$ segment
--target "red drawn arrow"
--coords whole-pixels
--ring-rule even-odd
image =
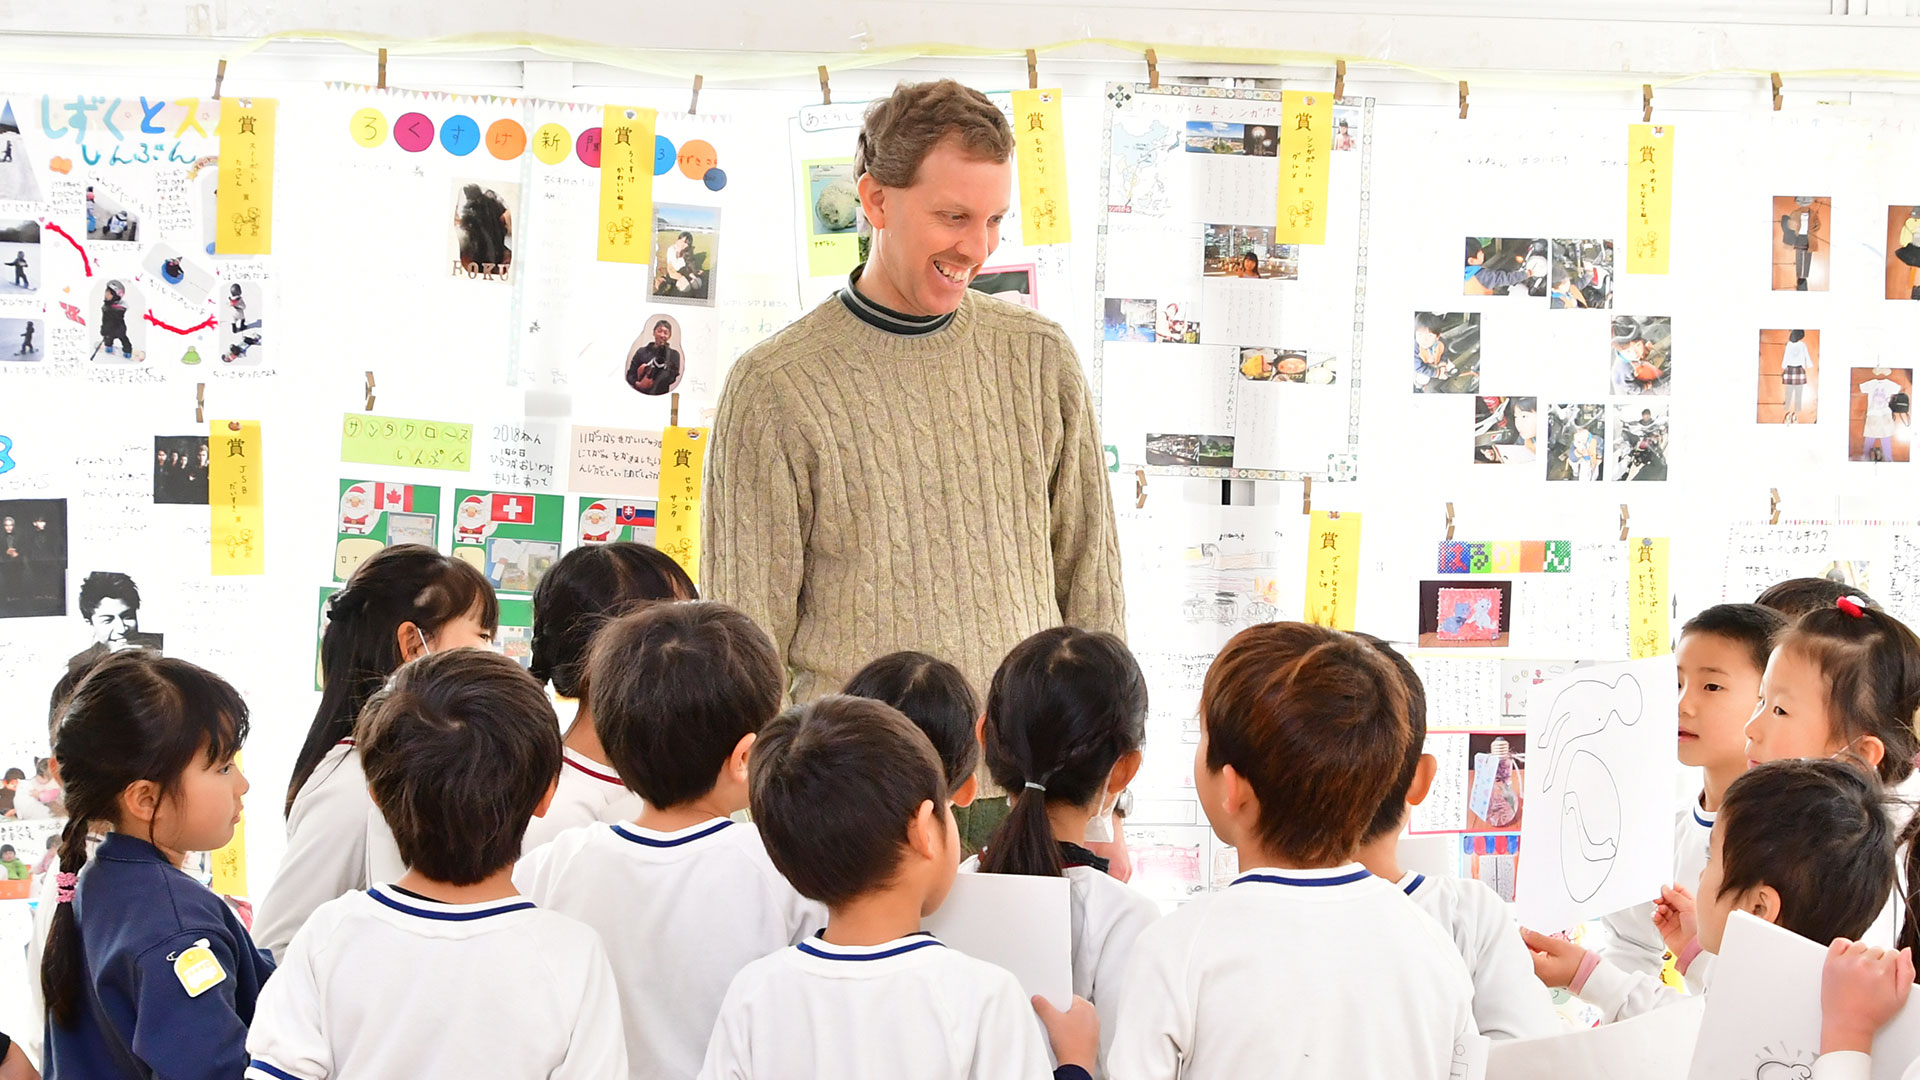
[[[86,276],[90,278],[93,274],[89,260],[82,245],[69,234],[59,225],[49,221],[45,226],[47,230],[56,233],[65,239],[81,257]]]
[[[187,328],[181,328],[173,326],[159,319],[149,310],[143,316],[146,322],[179,335],[186,335],[217,326],[218,321],[216,317],[210,316],[200,324]]]

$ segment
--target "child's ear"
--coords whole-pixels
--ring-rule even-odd
[[[421,655],[423,651],[423,633],[415,622],[405,620],[395,629],[396,641],[402,663],[409,663]]]
[[[975,737],[977,743],[984,747],[984,728],[986,721],[986,716],[984,712],[976,719],[974,729]]]
[[[1406,802],[1410,805],[1420,805],[1430,793],[1433,784],[1437,776],[1437,759],[1434,755],[1422,753],[1421,757],[1407,795]]]
[[[919,856],[931,861],[939,858],[944,846],[945,824],[941,813],[932,800],[923,800],[908,826],[907,835],[908,846]]]
[[[955,807],[970,807],[978,796],[979,791],[978,776],[969,776],[967,780],[955,791],[950,800]]]
[[[757,733],[749,732],[737,742],[724,767],[728,775],[738,782],[746,783],[748,775],[748,762],[751,748],[757,739]]]
[[[557,791],[557,776],[554,781],[550,782],[548,789],[534,810],[532,815],[537,818],[543,818],[550,809]]]
[[[1870,767],[1877,770],[1886,755],[1886,745],[1878,736],[1864,735],[1856,739],[1853,745],[1853,752]]]
[[[1137,776],[1142,764],[1143,756],[1141,751],[1134,750],[1122,755],[1115,764],[1109,776],[1106,788],[1108,792],[1120,792],[1125,790]]]
[[[1739,900],[1739,908],[1769,923],[1777,923],[1781,916],[1781,903],[1779,893],[1769,885],[1758,885],[1746,891]]]
[[[154,781],[143,779],[134,782],[122,790],[118,798],[119,808],[122,817],[128,820],[144,823],[151,827],[158,812],[160,801],[160,786]]]
[[[1230,765],[1223,765],[1220,771],[1222,798],[1222,807],[1230,817],[1238,818],[1244,815],[1258,817],[1258,800],[1251,785]]]
[[[379,803],[376,795],[370,784],[366,786],[369,800],[378,811]]]

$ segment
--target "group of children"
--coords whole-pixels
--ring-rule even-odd
[[[957,668],[919,652],[879,657],[835,695],[782,711],[787,683],[768,635],[733,608],[704,600],[673,560],[644,545],[611,544],[572,551],[539,583],[531,671],[484,648],[498,625],[498,602],[477,569],[421,546],[391,546],[366,562],[332,600],[321,652],[325,691],[288,787],[286,861],[254,921],[177,869],[188,852],[219,849],[232,835],[248,785],[233,763],[250,724],[246,704],[218,675],[135,649],[113,654],[54,694],[54,749],[70,812],[43,961],[49,1076],[314,1080],[342,1075],[743,1079],[823,1076],[1203,1078],[1245,1074],[1449,1078],[1466,1035],[1523,1040],[1562,1032],[1547,986],[1567,986],[1616,1020],[1672,998],[1658,976],[1667,955],[1700,992],[1733,909],[1833,945],[1824,982],[1826,1071],[1861,1076],[1874,1032],[1906,1001],[1918,931],[1904,898],[1914,859],[1909,798],[1920,700],[1920,639],[1864,598],[1812,580],[1697,615],[1678,641],[1680,761],[1703,768],[1704,790],[1677,815],[1675,883],[1642,909],[1617,914],[1601,950],[1517,929],[1500,899],[1480,882],[1405,872],[1396,841],[1433,780],[1424,691],[1411,665],[1385,641],[1298,622],[1257,625],[1231,639],[1205,676],[1193,773],[1198,803],[1242,868],[1230,886],[1164,916],[1094,853],[1142,762],[1148,689],[1119,638],[1061,626],[1015,646],[980,702]],[[1065,1012],[920,929],[962,872],[1064,876],[1070,883],[1073,1001]],[[953,809],[975,800],[980,762],[1012,806],[981,852],[964,862]],[[563,725],[546,687],[578,708]]]

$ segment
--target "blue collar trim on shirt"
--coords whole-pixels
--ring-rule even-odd
[[[465,922],[517,911],[534,909],[536,905],[530,901],[504,903],[498,906],[477,910],[447,911],[436,911],[405,904],[388,896],[379,888],[369,889],[367,895],[378,902],[401,913],[432,920]]]
[[[889,958],[925,948],[946,946],[929,932],[921,931],[908,936],[922,939],[879,952],[869,953],[844,953],[826,950],[804,941],[795,946],[798,950],[808,955],[823,959],[843,961],[871,961]],[[824,942],[824,931],[818,931],[815,936]]]
[[[1359,869],[1347,874],[1329,877],[1300,878],[1269,874],[1250,873],[1235,879],[1230,885],[1239,885],[1245,883],[1261,883],[1303,887],[1325,887],[1349,884],[1363,880],[1371,876],[1365,869]]]
[[[697,832],[668,839],[659,839],[630,832],[621,825],[617,824],[612,826],[613,832],[622,838],[640,845],[658,848],[672,848],[696,841],[712,835],[734,823],[729,819],[721,819],[710,827]]]
[[[1425,880],[1425,875],[1416,873],[1412,881],[1403,888],[1406,895],[1411,896],[1421,887]]]
[[[1714,821],[1709,819],[1703,818],[1700,811],[1697,806],[1691,811],[1694,822],[1705,828],[1711,829],[1714,825]]]
[[[262,1072],[278,1080],[302,1080],[302,1078],[295,1075],[259,1058],[253,1058],[249,1063],[249,1070]]]

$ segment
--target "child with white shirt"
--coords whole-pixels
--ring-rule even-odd
[[[1858,938],[1873,921],[1893,883],[1895,835],[1883,807],[1885,796],[1873,776],[1838,760],[1793,758],[1756,766],[1729,785],[1713,830],[1710,849],[1700,880],[1698,905],[1666,903],[1659,918],[1663,934],[1677,954],[1694,940],[1707,953],[1717,953],[1731,912],[1738,909],[1818,942]],[[1572,942],[1524,931],[1541,979],[1550,986],[1565,986],[1602,1011],[1604,1021],[1626,1019],[1680,999],[1657,975],[1625,971]]]
[[[1369,825],[1356,858],[1371,874],[1396,885],[1451,936],[1473,980],[1473,1014],[1480,1033],[1494,1039],[1525,1039],[1555,1035],[1565,1030],[1553,1008],[1549,990],[1535,977],[1530,957],[1505,902],[1487,884],[1470,878],[1434,877],[1403,870],[1396,851],[1412,807],[1425,800],[1437,773],[1437,759],[1423,751],[1427,725],[1425,688],[1411,664],[1385,641],[1366,634],[1356,634],[1391,662],[1408,692],[1410,726],[1413,734],[1406,759]]]
[[[625,784],[645,801],[635,821],[571,829],[523,858],[513,880],[536,903],[584,921],[598,931],[608,948],[621,997],[630,1075],[635,1080],[689,1080],[697,1071],[731,978],[752,961],[802,940],[826,923],[826,910],[797,893],[769,859],[755,825],[732,821],[729,816],[747,807],[747,761],[759,731],[780,709],[786,681],[767,633],[734,608],[706,601],[655,604],[614,620],[596,634],[587,665],[588,702],[599,741]]]
[[[1194,773],[1198,800],[1217,836],[1237,850],[1242,871],[1223,892],[1196,899],[1145,930],[1135,944],[1108,1063],[1113,1080],[1206,1080],[1244,1076],[1392,1077],[1396,1080],[1441,1080],[1452,1075],[1455,1046],[1478,1037],[1472,1010],[1473,985],[1454,942],[1394,886],[1353,861],[1362,838],[1413,744],[1407,690],[1387,660],[1355,636],[1305,623],[1271,623],[1241,631],[1219,652],[1204,681]]]
[[[964,867],[984,872],[1067,878],[1070,882],[1073,992],[1095,1004],[1102,1025],[1102,1076],[1113,1035],[1128,962],[1138,935],[1161,916],[1152,899],[1108,874],[1108,861],[1086,847],[1090,821],[1106,819],[1141,767],[1148,700],[1146,682],[1135,659],[1120,638],[1108,633],[1058,627],[1034,634],[1013,649],[993,676],[981,728],[981,744],[993,782],[1011,794],[1011,809],[978,857]]]
[[[1030,1003],[1011,972],[948,948],[919,925],[942,904],[954,880],[960,843],[941,767],[930,741],[896,710],[870,699],[834,696],[788,711],[765,728],[751,758],[751,803],[773,861],[804,894],[826,905],[831,917],[821,933],[747,965],[731,983],[708,1045],[700,1080],[809,1080],[826,1076],[907,1077],[923,1080],[1037,1080],[1049,1075],[1046,1047],[1033,1014],[1039,1010],[1062,1064],[1053,1076],[1084,1080],[1097,1055],[1098,1035],[1090,1004],[1080,999],[1062,1014],[1037,997]]]
[[[249,1080],[311,1080],[363,1076],[513,1080],[603,1080],[625,1074],[627,1063],[617,990],[604,948],[593,929],[526,901],[510,880],[525,823],[552,800],[562,757],[557,722],[545,692],[514,660],[471,648],[425,657],[400,669],[391,686],[371,699],[356,728],[356,744],[372,794],[409,869],[400,879],[323,903],[296,934],[278,971],[262,992],[247,1040]]]
[[[1760,685],[1774,641],[1788,625],[1779,612],[1754,604],[1721,604],[1703,610],[1684,625],[1675,652],[1678,681],[1678,761],[1702,770],[1703,786],[1700,794],[1676,811],[1673,898],[1683,905],[1693,900],[1707,856],[1710,835],[1726,789],[1748,766],[1746,726],[1759,699]],[[1674,902],[1663,898],[1608,915],[1602,920],[1614,939],[1600,954],[1624,971],[1658,975],[1663,969],[1668,950],[1654,922],[1657,907]],[[1695,943],[1685,943],[1672,959],[1692,993],[1704,991],[1710,960]]]
[[[621,542],[581,546],[568,553],[542,577],[533,595],[533,634],[530,670],[538,682],[550,683],[556,695],[577,701],[577,710],[564,731],[562,768],[555,797],[546,814],[528,823],[523,848],[529,852],[567,829],[596,822],[612,823],[635,818],[641,809],[640,798],[625,787],[595,733],[591,706],[586,697],[585,663],[593,634],[611,618],[649,602],[699,599],[697,589],[684,570],[671,557],[646,544]]]
[[[328,603],[328,621],[321,640],[322,698],[294,765],[286,803],[287,844],[279,872],[258,908],[255,939],[278,958],[314,909],[340,895],[398,877],[405,869],[384,820],[372,804],[352,734],[363,705],[402,664],[429,653],[490,644],[499,622],[499,605],[491,586],[477,568],[420,544],[387,547],[363,563]]]

